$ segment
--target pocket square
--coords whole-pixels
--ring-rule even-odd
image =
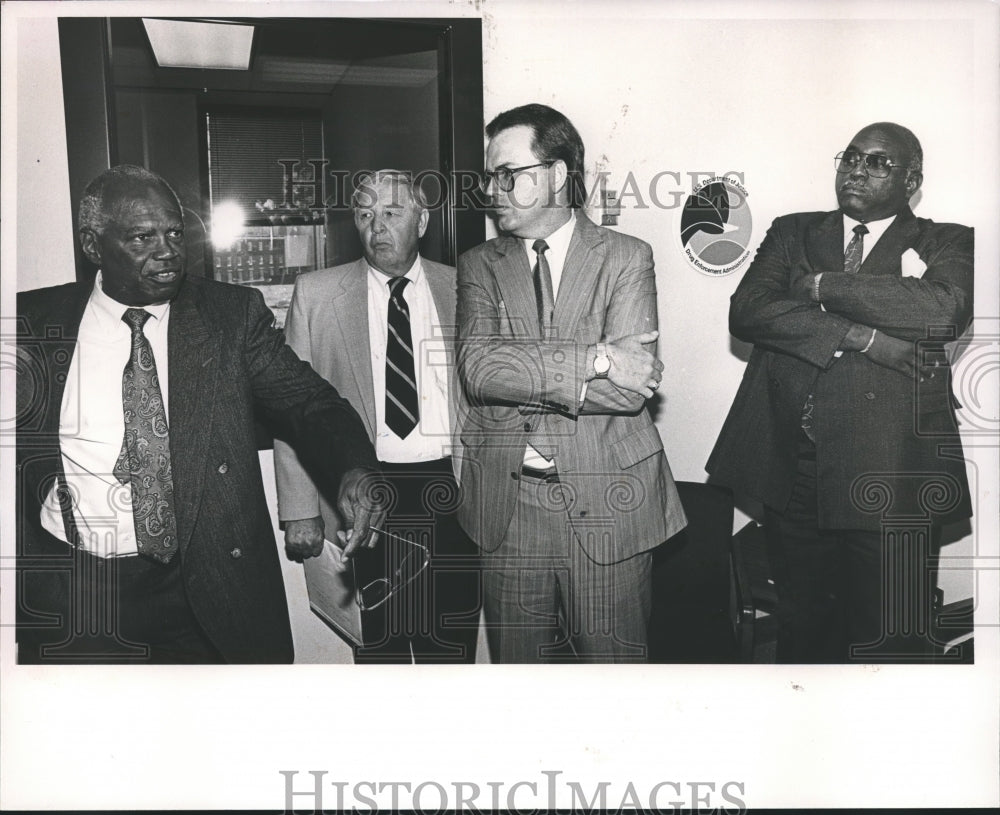
[[[901,257],[901,268],[903,277],[910,277],[921,278],[928,267],[913,248],[905,250]]]

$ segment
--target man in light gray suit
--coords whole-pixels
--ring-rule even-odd
[[[465,449],[460,520],[484,553],[484,595],[491,659],[502,662],[535,662],[561,659],[569,651],[583,661],[645,661],[651,596],[651,549],[681,529],[686,523],[659,436],[644,405],[660,384],[662,365],[656,357],[657,301],[651,248],[635,238],[595,226],[580,210],[584,200],[582,140],[570,121],[554,109],[533,103],[502,113],[488,125],[485,185],[502,235],[463,254],[458,263],[459,372],[471,404],[461,432]]]
[[[285,326],[288,344],[357,408],[372,441],[391,495],[387,531],[419,545],[399,544],[405,553],[387,546],[376,574],[363,577],[362,565],[356,567],[362,585],[372,578],[373,587],[401,584],[389,600],[361,616],[367,647],[354,649],[355,663],[474,662],[479,599],[478,552],[456,521],[458,492],[451,455],[460,400],[454,373],[455,269],[420,257],[417,246],[430,218],[424,197],[407,173],[394,170],[381,170],[360,178],[351,202],[365,257],[351,263],[298,276]],[[335,540],[342,520],[289,446],[276,441],[275,458],[280,519],[285,523],[286,552],[296,559],[320,554],[325,538]],[[430,551],[430,565],[411,582],[412,570],[394,559],[408,555],[411,566],[422,545]]]

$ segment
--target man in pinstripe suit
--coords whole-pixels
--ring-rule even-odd
[[[464,499],[459,520],[483,551],[485,609],[491,657],[494,662],[545,662],[572,652],[576,659],[593,662],[645,661],[650,600],[651,549],[684,527],[685,521],[660,438],[644,406],[659,385],[663,366],[656,357],[657,303],[651,248],[641,241],[594,225],[580,210],[584,200],[582,139],[562,113],[533,103],[502,113],[488,125],[485,185],[502,235],[462,255],[458,267],[459,373],[472,406],[461,424],[465,455],[461,476]]]

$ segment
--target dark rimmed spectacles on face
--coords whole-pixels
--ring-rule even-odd
[[[546,161],[530,165],[512,168],[506,167],[501,167],[493,171],[485,171],[482,176],[480,183],[483,192],[488,193],[491,181],[496,184],[497,188],[503,192],[509,192],[513,189],[514,183],[514,176],[523,171],[540,167],[551,167],[556,161]]]
[[[863,164],[868,175],[875,178],[883,178],[888,177],[892,170],[904,166],[894,162],[885,155],[864,153],[854,150],[848,150],[840,153],[835,157],[835,168],[838,173],[843,174],[851,173]]]
[[[427,567],[430,557],[429,549],[425,546],[371,526],[372,531],[385,537],[386,542],[393,541],[399,546],[400,559],[397,566],[389,577],[376,579],[356,589],[356,602],[362,611],[370,611],[384,604],[389,598],[418,577]],[[355,586],[357,586],[356,559],[351,561],[354,569]]]

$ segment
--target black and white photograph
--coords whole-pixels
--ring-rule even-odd
[[[98,2],[3,2],[0,329],[0,808],[5,810],[618,811],[1000,806],[1000,228],[1000,8],[993,1],[541,0]]]

